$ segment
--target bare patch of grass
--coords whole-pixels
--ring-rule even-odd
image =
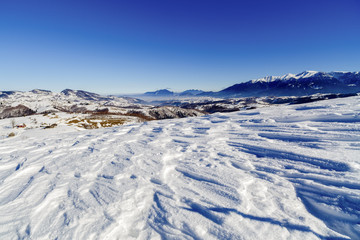
[[[110,117],[102,115],[95,115],[97,116],[92,115],[92,116],[85,118],[78,118],[72,119],[68,121],[67,122],[68,125],[75,125],[75,126],[87,129],[94,129],[108,127],[112,127],[122,125],[127,122],[127,118],[115,117]]]

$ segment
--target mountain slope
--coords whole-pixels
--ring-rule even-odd
[[[218,239],[360,239],[360,231],[358,227],[360,220],[360,144],[359,123],[360,97],[351,97],[344,99],[335,99],[301,105],[293,105],[264,108],[226,114],[216,114],[197,118],[157,121],[111,128],[68,133],[63,133],[56,129],[49,129],[46,135],[38,129],[29,130],[21,136],[0,140],[0,239]]]

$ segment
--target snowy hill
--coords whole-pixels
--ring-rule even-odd
[[[101,96],[98,94],[88,92],[80,90],[73,90],[67,89],[59,93],[55,93],[47,90],[36,89],[28,92],[16,91],[8,91],[0,92],[0,102],[1,104],[0,109],[8,106],[14,107],[20,104],[29,108],[38,113],[55,111],[59,108],[68,108],[75,105],[80,106],[89,111],[94,110],[100,107],[108,106],[121,107],[137,106],[142,102],[137,99],[124,98],[112,96]]]
[[[31,129],[12,138],[0,139],[0,239],[278,239],[360,239],[360,130],[360,96],[328,100],[299,105],[275,106],[224,114],[220,113],[199,117],[148,122],[111,128],[65,133],[60,128],[48,129],[46,134],[40,129]]]
[[[205,114],[199,110],[189,109],[184,109],[174,106],[166,106],[156,107],[149,105],[144,105],[142,100],[126,97],[102,96],[98,94],[80,90],[75,90],[67,89],[59,93],[54,93],[50,91],[37,89],[27,92],[14,91],[0,92],[0,139],[10,135],[19,134],[26,130],[33,128],[44,128],[64,126],[89,129],[95,128],[108,127],[152,120],[172,118],[179,118],[191,116],[201,116]],[[6,121],[7,117],[12,119]]]
[[[306,71],[297,75],[293,74],[287,74],[283,76],[270,76],[234,85],[223,90],[214,95],[231,96],[298,96],[309,95],[319,93],[353,93],[360,92],[360,72],[330,72],[330,73],[311,71]]]

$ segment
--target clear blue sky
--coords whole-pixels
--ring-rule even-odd
[[[220,90],[233,84],[268,75],[282,75],[290,72],[297,73],[307,70],[330,71],[336,70],[351,71],[360,71],[360,0],[354,0],[250,0],[246,1],[236,0],[163,0],[129,1],[113,0],[0,0],[0,90],[30,90],[36,88],[60,91],[66,88],[81,89],[101,93],[136,93],[164,88],[178,91],[193,88],[205,90]]]

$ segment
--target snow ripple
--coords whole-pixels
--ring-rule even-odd
[[[360,239],[360,174],[359,146],[360,132],[357,113],[360,109],[360,97],[347,98],[326,101],[326,109],[320,102],[297,106],[281,106],[228,114],[217,114],[197,118],[157,121],[106,129],[66,133],[58,133],[55,129],[49,130],[47,136],[42,136],[45,130],[31,130],[31,138],[16,138],[0,140],[0,239],[238,239]]]

